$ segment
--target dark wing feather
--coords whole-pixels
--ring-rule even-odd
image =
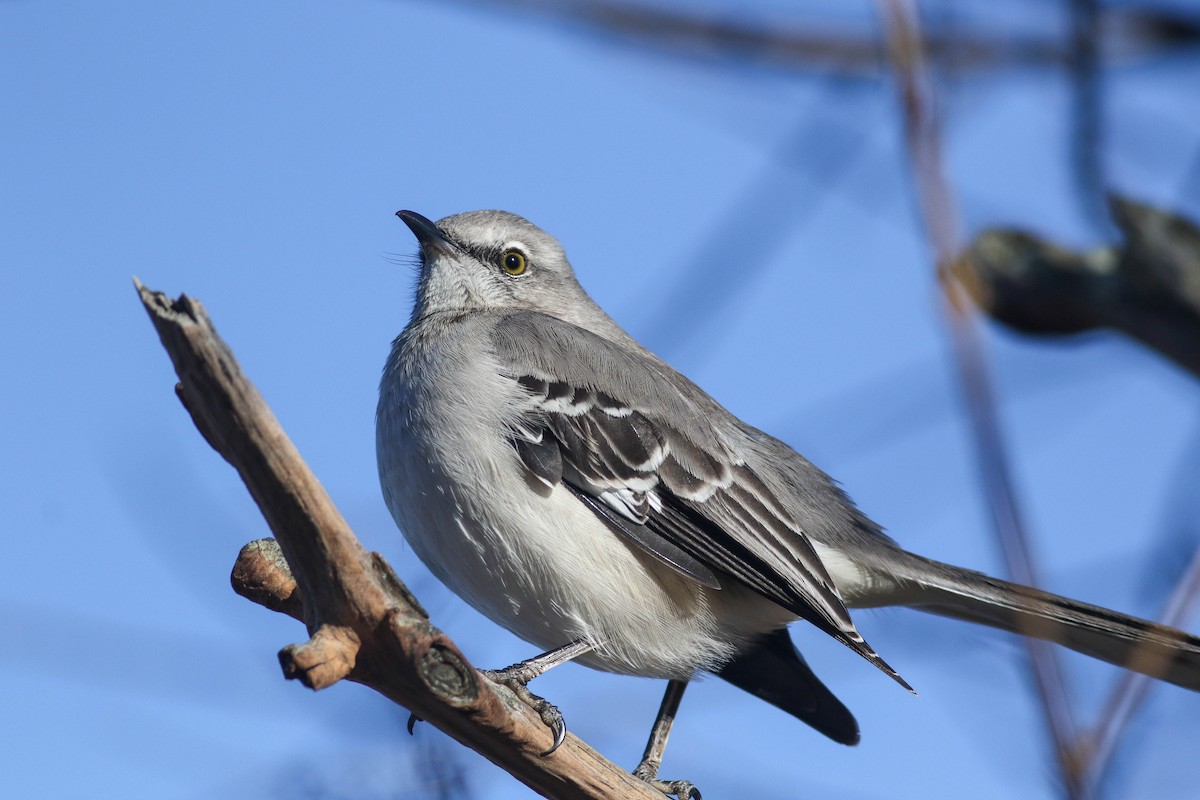
[[[660,561],[699,583],[713,589],[721,589],[720,582],[711,569],[658,534],[648,526],[633,523],[593,496],[572,486],[571,489],[580,500],[618,532]]]
[[[560,445],[557,441],[541,432],[536,439],[523,436],[513,438],[513,442],[523,463],[538,480],[548,487],[553,487],[561,482],[563,471]]]
[[[702,568],[718,582],[724,573],[819,627],[859,653],[907,688],[907,684],[868,646],[856,629],[823,563],[798,525],[762,479],[733,451],[710,418],[727,413],[699,389],[649,355],[632,353],[601,337],[544,315],[523,313],[502,320],[494,337],[497,352],[515,380],[529,393],[529,406],[511,435],[520,460],[542,482],[556,475],[608,523],[656,558],[704,584]],[[558,460],[546,450],[557,442]]]

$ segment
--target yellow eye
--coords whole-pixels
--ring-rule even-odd
[[[520,275],[525,272],[527,268],[527,264],[525,256],[517,250],[509,250],[504,253],[501,260],[502,268],[509,274],[515,276]]]

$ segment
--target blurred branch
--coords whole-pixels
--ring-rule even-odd
[[[557,798],[637,797],[662,800],[661,795],[572,736],[550,757],[541,757],[552,737],[540,717],[506,690],[482,679],[451,640],[430,624],[424,610],[379,555],[366,552],[294,447],[261,396],[242,373],[228,346],[219,338],[201,304],[183,295],[176,301],[134,283],[180,379],[175,390],[204,438],[237,470],[279,542],[259,540],[242,548],[231,580],[241,595],[305,622],[311,637],[307,643],[287,646],[278,654],[285,676],[318,690],[345,678],[370,687],[480,753],[542,795]]]
[[[955,265],[956,272],[980,305],[995,319],[1018,330],[1036,334],[1069,334],[1109,327],[1136,337],[1200,378],[1200,228],[1179,216],[1115,196],[1109,198],[1113,215],[1125,238],[1124,244],[1081,253],[1066,250],[1030,234],[1009,229],[983,232]],[[1150,686],[1136,674],[1124,674],[1101,713],[1095,731],[1078,745],[1078,759],[1087,787],[1099,787],[1118,745]],[[1197,550],[1187,570],[1174,589],[1162,618],[1164,624],[1179,626],[1200,594],[1200,554]]]
[[[1103,155],[1104,141],[1103,89],[1100,54],[1102,13],[1099,0],[1070,0],[1071,20],[1071,53],[1070,72],[1072,87],[1072,151],[1076,188],[1084,215],[1098,231],[1108,231],[1112,228],[1104,204],[1107,181]]]
[[[935,254],[936,268],[943,292],[945,310],[972,427],[982,480],[992,513],[994,527],[1010,576],[1018,582],[1035,587],[1038,581],[1006,455],[991,386],[990,376],[971,305],[951,270],[960,250],[956,207],[941,166],[940,136],[917,15],[912,3],[905,0],[879,0],[897,86],[922,221]],[[1055,652],[1045,641],[1024,637],[1031,668],[1066,793],[1071,797],[1085,796],[1074,754],[1076,738],[1061,669]]]
[[[1144,701],[1154,679],[1139,673],[1125,670],[1103,709],[1095,730],[1081,742],[1080,763],[1086,785],[1095,788],[1100,786],[1129,724]],[[1165,625],[1183,628],[1200,596],[1200,549],[1196,549],[1184,574],[1173,590],[1159,619]]]
[[[983,232],[954,265],[955,275],[991,317],[1018,331],[1036,334],[1069,334],[1109,327],[1142,341],[1200,378],[1200,228],[1184,218],[1116,196],[1109,199],[1113,215],[1124,236],[1124,244],[1084,253],[1069,251],[1026,232],[1002,229]]]
[[[702,12],[687,10],[686,4],[671,6],[613,0],[468,0],[471,4],[525,12],[574,23],[594,32],[601,32],[650,47],[695,58],[740,59],[782,69],[876,76],[885,71],[888,59],[873,32],[848,26],[819,28],[812,20],[788,29],[771,20],[755,21],[738,9]],[[925,50],[947,70],[958,73],[1032,66],[1062,68],[1075,62],[1077,51],[1054,34],[999,36],[968,30],[946,32],[932,31],[925,38]],[[1101,9],[1103,25],[1096,28],[1098,55],[1104,59],[1137,58],[1200,42],[1200,19],[1178,10],[1153,6],[1125,5]]]
[[[685,259],[689,266],[662,295],[649,317],[653,320],[640,335],[660,353],[678,355],[685,342],[701,353],[712,353],[712,340],[723,328],[724,316],[758,283],[779,247],[808,219],[815,215],[836,195],[839,182],[860,163],[868,142],[864,130],[823,113],[840,87],[840,102],[845,103],[844,81],[824,89],[793,129],[773,148],[760,170],[727,206],[721,216],[705,227],[699,243]],[[740,265],[738,281],[697,280],[697,275],[718,275],[732,263]],[[797,190],[797,176],[808,186]],[[698,318],[693,309],[704,308],[706,312]]]

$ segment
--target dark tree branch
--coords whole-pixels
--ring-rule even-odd
[[[1105,188],[1107,184],[1104,154],[1106,140],[1104,124],[1104,85],[1100,49],[1103,38],[1101,34],[1102,10],[1099,0],[1070,0],[1071,33],[1070,38],[1071,59],[1069,70],[1072,89],[1072,141],[1071,150],[1076,188],[1082,210],[1097,231],[1108,232],[1112,227],[1104,205]]]
[[[991,317],[1018,331],[1036,334],[1067,334],[1109,328],[1125,332],[1200,377],[1200,227],[1170,213],[1115,196],[1109,199],[1113,216],[1125,239],[1123,244],[1086,253],[1071,252],[1026,232],[1003,229],[983,232],[955,264],[956,274]]]
[[[733,59],[783,71],[814,72],[873,78],[886,71],[888,58],[873,32],[846,25],[821,25],[809,19],[792,25],[780,24],[779,19],[755,20],[750,15],[690,9],[684,4],[666,5],[613,0],[466,0],[467,4],[573,23],[583,30],[617,38],[653,50],[695,59],[722,61]],[[1053,32],[1041,35],[965,30],[930,30],[924,38],[926,51],[944,68],[959,75],[1023,67],[1060,69],[1075,62],[1079,52]],[[1104,63],[1158,56],[1200,42],[1200,20],[1193,14],[1164,7],[1150,6],[1101,6],[1095,29],[1095,53]]]
[[[550,757],[541,757],[552,737],[538,716],[504,689],[488,682],[471,666],[452,641],[430,623],[425,612],[380,556],[363,548],[214,329],[201,304],[183,295],[174,301],[135,282],[142,301],[181,379],[175,390],[206,440],[238,471],[279,543],[263,539],[243,547],[231,579],[238,592],[254,601],[303,621],[312,637],[305,643],[286,647],[278,654],[285,675],[318,690],[345,678],[370,687],[486,757],[542,795],[554,798],[640,798],[662,800],[661,795],[572,736]]]
[[[982,233],[953,268],[978,302],[993,318],[1019,331],[1042,335],[1073,334],[1107,328],[1123,331],[1200,377],[1200,228],[1181,217],[1116,196],[1109,198],[1112,214],[1125,239],[1124,244],[1078,254],[1027,233],[1013,230],[993,230]],[[1136,674],[1124,674],[1099,716],[1095,729],[1078,743],[1078,760],[1086,785],[1098,789],[1126,729],[1144,700],[1149,684]],[[1174,590],[1161,621],[1176,627],[1200,594],[1200,552]]]

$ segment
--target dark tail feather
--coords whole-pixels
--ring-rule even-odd
[[[923,567],[914,571],[906,583],[911,595],[903,603],[915,608],[1054,642],[1095,658],[1200,692],[1200,639],[1182,631],[1099,607],[921,558]]]
[[[851,713],[814,674],[793,644],[786,629],[781,628],[761,638],[715,674],[721,678],[796,717],[836,742],[849,745],[857,744],[860,738],[857,722]]]

